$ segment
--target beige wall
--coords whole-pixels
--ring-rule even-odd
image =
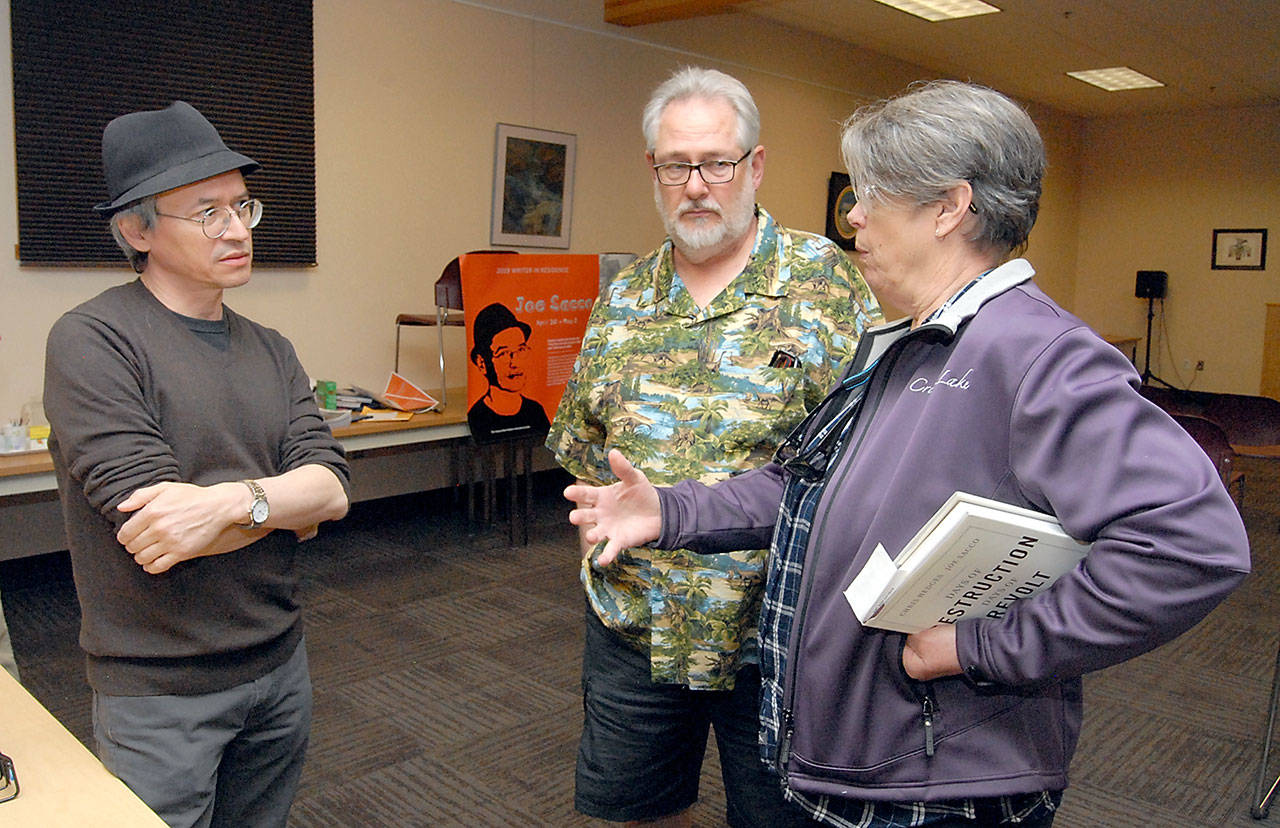
[[[1079,246],[1075,301],[1078,313],[1103,331],[1145,336],[1147,302],[1134,297],[1135,274],[1140,268],[1168,271],[1168,291],[1165,303],[1167,336],[1160,333],[1159,302],[1153,336],[1152,369],[1168,383],[1207,390],[1255,394],[1259,391],[1266,303],[1280,301],[1280,250],[1280,106],[1089,122],[1085,134],[1079,220]],[[1212,230],[1216,228],[1271,228],[1266,271],[1210,270]],[[1206,368],[1199,377],[1184,365],[1203,359]]]
[[[1081,186],[1079,150],[1082,121],[1039,107],[1029,105],[1028,110],[1040,131],[1046,147],[1047,163],[1039,214],[1031,235],[1025,256],[1037,269],[1036,281],[1042,289],[1067,309],[1074,310],[1076,263],[1076,244],[1078,232],[1078,207]]]
[[[646,251],[661,240],[638,127],[640,109],[654,85],[680,64],[697,63],[724,69],[746,81],[761,106],[768,157],[761,201],[783,224],[822,231],[827,177],[838,168],[837,125],[857,104],[897,91],[924,71],[779,28],[725,17],[623,31],[600,23],[600,0],[495,0],[486,4],[429,0],[315,0],[318,267],[302,270],[259,270],[250,285],[227,294],[230,306],[289,335],[311,375],[380,388],[393,363],[395,313],[430,309],[431,286],[448,260],[466,250],[487,247],[495,123],[504,122],[574,133],[579,141],[571,252]],[[132,275],[125,270],[24,269],[7,257],[0,264],[0,420],[17,416],[24,401],[40,395],[44,338],[57,314]],[[1049,143],[1051,166],[1042,214],[1029,250],[1050,293],[1070,306],[1076,291],[1077,207],[1088,184],[1080,178],[1079,122],[1033,109]],[[401,364],[406,374],[430,387],[435,384],[434,331],[408,330]],[[0,234],[0,249],[11,250],[16,242],[13,165],[0,163]],[[7,37],[0,49],[0,117],[12,117]],[[447,349],[452,378],[462,380],[465,360],[460,333],[454,328]],[[13,158],[11,130],[0,130],[0,157]],[[7,3],[0,12],[7,30]]]

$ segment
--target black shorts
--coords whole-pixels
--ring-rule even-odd
[[[654,819],[681,812],[697,802],[702,763],[710,726],[714,726],[728,803],[727,816],[729,826],[763,826],[813,825],[805,813],[783,799],[779,779],[761,762],[758,742],[759,670],[754,664],[740,669],[732,691],[691,690],[685,686],[652,683],[649,658],[605,627],[588,607],[583,664],[584,724],[577,761],[575,807],[585,815],[617,822]]]

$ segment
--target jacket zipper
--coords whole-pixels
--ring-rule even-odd
[[[803,630],[803,609],[812,591],[812,564],[815,559],[810,554],[819,547],[811,535],[806,554],[801,585],[793,615],[791,636],[787,646],[787,666],[783,691],[781,726],[775,764],[784,787],[789,787],[786,767],[794,731],[793,698],[797,665],[798,644]],[[874,388],[868,387],[853,424],[858,430],[856,442],[860,445],[866,434],[865,419],[867,410],[874,410],[887,386],[887,379],[902,351],[902,343],[911,337],[909,332],[890,345],[888,350],[881,356],[882,370],[872,377],[879,381]],[[827,468],[839,470],[839,462],[851,449],[851,441],[844,441],[837,452],[831,457]],[[876,395],[875,404],[870,406],[872,390]],[[836,481],[831,480],[826,488],[834,488]],[[830,511],[829,503],[824,512]],[[815,514],[814,524],[819,523]]]
[[[922,720],[924,732],[925,751],[927,758],[935,755],[934,717],[937,709],[931,686],[926,684],[923,688],[922,713]]]
[[[777,752],[775,759],[775,768],[782,782],[784,789],[789,788],[789,782],[785,764],[790,752],[790,746],[794,728],[790,707],[784,706]]]

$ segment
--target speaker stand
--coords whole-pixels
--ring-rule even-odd
[[[1144,369],[1141,376],[1141,383],[1148,386],[1153,381],[1169,388],[1175,387],[1153,373],[1150,367],[1152,332],[1154,297],[1148,296],[1148,305]]]

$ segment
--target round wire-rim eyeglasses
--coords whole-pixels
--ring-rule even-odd
[[[210,239],[219,239],[229,230],[232,216],[236,216],[247,229],[253,229],[261,220],[264,205],[259,199],[249,199],[232,206],[222,206],[206,208],[200,216],[192,217],[163,213],[157,210],[155,215],[199,223],[205,236]]]

